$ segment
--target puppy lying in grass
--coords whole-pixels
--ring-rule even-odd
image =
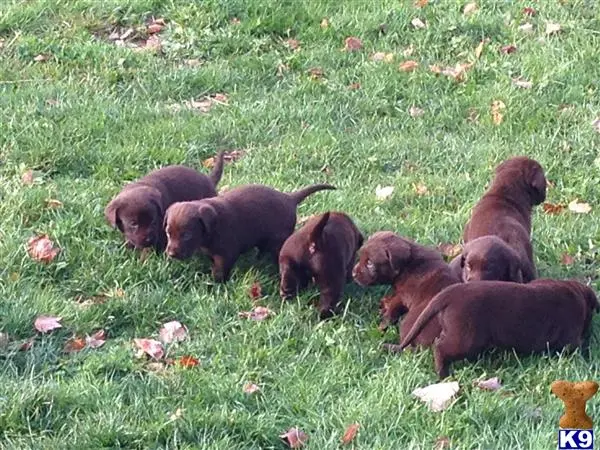
[[[401,314],[406,314],[400,326],[400,335],[403,336],[412,328],[414,323],[435,295],[452,284],[460,283],[459,277],[454,273],[438,251],[414,243],[391,232],[378,232],[371,236],[359,250],[359,260],[353,270],[353,278],[361,286],[381,284],[393,284],[393,293],[382,299],[380,308],[382,319],[381,330],[397,322]],[[416,346],[430,346],[438,336],[441,330],[440,325],[432,319],[419,333],[413,342]]]
[[[321,319],[328,318],[336,312],[336,308],[341,297],[346,283],[352,279],[352,269],[354,264],[356,253],[362,244],[364,238],[348,215],[338,212],[327,212],[309,220],[305,225],[290,236],[284,243],[279,256],[280,282],[280,294],[282,298],[288,299],[307,286],[310,280],[314,279],[320,291],[320,298],[318,308]]]
[[[123,234],[129,247],[138,248],[154,247],[160,251],[164,250],[167,241],[163,226],[164,213],[170,205],[176,202],[196,200],[217,196],[216,187],[222,175],[224,160],[224,154],[220,153],[216,159],[212,172],[207,176],[187,167],[178,165],[168,166],[154,171],[135,182],[127,185],[121,191],[105,208],[105,216],[109,223]]]
[[[186,259],[198,250],[212,257],[212,274],[216,282],[224,282],[229,279],[231,270],[241,254],[255,247],[262,253],[269,253],[276,264],[278,261],[280,249],[287,238],[293,233],[296,222],[296,206],[310,195],[321,190],[336,189],[332,186],[327,184],[316,184],[292,193],[284,193],[263,185],[248,185],[235,188],[219,196],[198,201],[176,203],[169,207],[165,216],[165,228],[168,241],[166,253],[172,258]]]
[[[473,360],[486,350],[495,348],[515,351],[520,354],[540,353],[546,351],[557,352],[567,348],[586,347],[593,313],[599,310],[597,298],[592,289],[576,281],[561,281],[546,279],[539,279],[527,284],[493,281],[481,281],[450,286],[435,297],[423,311],[399,345],[388,348],[398,352],[417,341],[422,332],[433,324],[441,326],[441,334],[433,346],[435,369],[441,379],[448,376],[451,362],[463,359]]]

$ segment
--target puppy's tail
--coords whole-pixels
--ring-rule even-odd
[[[399,346],[399,350],[402,350],[411,344],[412,342],[433,317],[445,309],[450,303],[451,295],[443,295],[444,291],[436,295],[428,305],[421,313],[407,334],[403,338]]]
[[[222,151],[216,156],[214,165],[209,177],[216,188],[222,176],[223,172],[225,152]]]
[[[300,190],[288,194],[295,202],[297,204],[301,203],[305,198],[314,193],[323,190],[333,190],[337,189],[333,186],[328,184],[315,184],[306,187]]]
[[[330,216],[330,212],[325,212],[327,213],[322,214],[319,220],[312,229],[310,233],[310,241],[314,246],[317,250],[321,244],[323,231],[325,227],[328,222]]]

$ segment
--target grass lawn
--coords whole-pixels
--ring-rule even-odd
[[[220,150],[244,150],[243,158],[226,166],[221,186],[258,182],[289,191],[314,182],[332,182],[339,190],[314,194],[299,207],[300,217],[335,208],[349,213],[365,234],[390,229],[426,245],[458,242],[469,213],[490,180],[494,166],[510,155],[527,154],[542,163],[552,184],[547,202],[566,205],[576,198],[593,206],[590,214],[534,212],[534,247],[540,276],[589,280],[599,290],[600,132],[591,124],[600,114],[600,5],[592,0],[484,2],[471,15],[463,15],[463,1],[437,0],[420,9],[410,1],[190,0],[2,0],[0,4],[0,330],[11,338],[0,350],[0,448],[63,449],[130,448],[283,449],[279,434],[296,425],[310,436],[307,449],[337,449],[345,429],[355,421],[361,425],[351,449],[443,449],[440,438],[448,437],[452,449],[554,449],[562,403],[549,392],[554,379],[600,379],[599,336],[592,338],[592,355],[587,361],[580,354],[521,358],[506,353],[489,356],[475,364],[457,363],[452,378],[462,385],[456,403],[442,413],[429,412],[410,392],[436,381],[430,351],[391,356],[380,350],[380,343],[397,341],[397,331],[378,332],[378,302],[387,289],[347,286],[344,314],[323,324],[310,304],[318,295],[313,289],[286,305],[279,300],[276,268],[252,255],[242,258],[227,285],[213,284],[205,257],[179,263],[154,254],[145,258],[124,248],[121,237],[104,222],[103,207],[124,183],[166,164],[183,163],[207,172],[201,162]],[[133,338],[156,337],[163,322],[179,320],[189,328],[189,339],[168,349],[168,357],[195,356],[199,367],[161,366],[134,355]],[[46,233],[62,251],[49,265],[32,260],[25,249],[29,237]],[[109,337],[104,347],[68,354],[62,351],[67,338],[105,328]],[[29,351],[17,351],[16,344],[35,335],[33,320],[40,314],[62,317],[63,328],[37,337]],[[257,280],[264,291],[260,303],[277,313],[261,323],[237,317],[253,306],[248,291]],[[134,33],[118,45],[109,39],[146,26],[152,17],[165,19],[166,25],[147,45]],[[429,69],[474,62],[459,81]],[[486,392],[473,387],[473,381],[495,376],[504,382],[500,392]],[[379,202],[375,195],[376,186],[394,186],[393,196]],[[359,37],[363,48],[344,52],[346,37]],[[242,390],[247,381],[260,385],[260,392],[249,395]],[[600,421],[599,395],[587,408]],[[417,61],[416,70],[400,71],[401,62]],[[547,21],[562,26],[559,32],[546,34]],[[33,184],[24,183],[21,175],[33,169]],[[525,15],[524,7],[535,7],[536,16]],[[63,206],[52,208],[47,199],[58,199]],[[490,111],[495,100],[502,121]],[[478,60],[475,48],[486,38]],[[425,28],[410,24],[419,17]]]

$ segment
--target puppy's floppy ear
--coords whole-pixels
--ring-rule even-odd
[[[541,203],[545,200],[546,196],[547,181],[542,167],[537,164],[531,166],[527,179],[532,190],[534,203],[536,205]]]
[[[112,227],[117,228],[123,233],[123,228],[122,223],[120,219],[118,211],[120,204],[118,198],[114,198],[106,207],[104,212],[107,220]]]
[[[160,224],[164,215],[165,212],[161,203],[161,202],[155,199],[152,199],[151,202],[154,206],[156,210],[156,215],[153,219],[153,222],[157,222]]]
[[[508,280],[513,282],[520,283],[524,283],[522,269],[519,261],[515,259],[511,259],[509,263],[508,270]]]
[[[385,254],[390,266],[392,271],[396,273],[400,271],[403,265],[407,263],[411,256],[411,245],[407,242],[400,238],[396,238],[388,242],[388,243],[385,249]]]
[[[314,254],[315,252],[323,247],[323,239],[324,241],[323,231],[330,217],[330,213],[326,211],[321,217],[310,232],[309,247],[309,253]]]
[[[197,211],[198,215],[199,224],[202,229],[203,233],[206,235],[210,234],[214,228],[216,222],[217,214],[215,210],[210,204],[204,204],[199,206]]]

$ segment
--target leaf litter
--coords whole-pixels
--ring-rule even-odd
[[[442,411],[449,407],[453,399],[459,390],[459,386],[458,382],[444,382],[430,385],[423,388],[418,388],[413,391],[412,394],[424,402],[431,411],[438,412]]]

